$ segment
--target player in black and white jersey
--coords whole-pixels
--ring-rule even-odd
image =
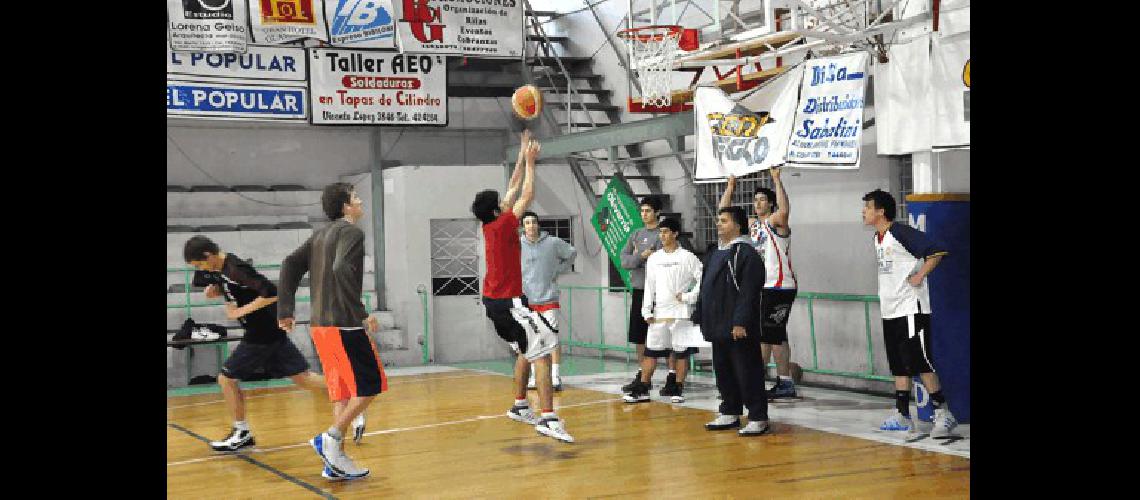
[[[931,303],[927,278],[948,251],[924,233],[907,225],[894,222],[896,207],[895,200],[889,193],[876,189],[863,196],[862,218],[864,224],[875,228],[873,239],[878,265],[878,285],[885,346],[890,370],[895,378],[896,398],[896,411],[881,424],[880,430],[914,431],[914,425],[909,413],[911,384],[911,377],[919,376],[929,392],[934,409],[934,426],[930,436],[936,438],[948,436],[957,423],[948,408],[932,363]]]
[[[790,204],[780,178],[780,167],[773,167],[769,171],[776,190],[759,187],[753,195],[753,208],[756,216],[749,220],[749,235],[757,252],[764,262],[766,279],[761,292],[761,323],[760,342],[764,366],[767,367],[771,357],[775,358],[777,381],[768,393],[768,399],[795,398],[797,394],[791,372],[790,348],[788,342],[787,325],[792,305],[797,295],[797,280],[792,267],[789,248],[791,232],[789,224]],[[730,206],[735,187],[736,178],[730,174],[726,190],[720,201],[719,208]]]

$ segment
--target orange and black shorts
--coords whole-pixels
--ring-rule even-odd
[[[373,396],[388,390],[386,377],[374,343],[370,339],[364,328],[343,329],[336,327],[311,326],[310,330],[324,373],[329,395],[331,401],[340,401],[355,397]]]

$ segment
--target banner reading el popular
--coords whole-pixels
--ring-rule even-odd
[[[322,0],[248,0],[251,31],[251,39],[254,43],[265,44],[279,44],[306,38],[328,41],[328,32],[325,20],[325,7]]]
[[[696,143],[696,182],[708,182],[723,179],[729,175],[741,176],[783,164],[796,106],[798,89],[803,66],[796,66],[739,102],[735,101],[723,91],[714,87],[697,87],[694,96],[694,111]]]
[[[307,76],[305,49],[290,47],[249,45],[246,54],[167,51],[167,115],[177,117],[207,119],[275,121],[308,121]]]
[[[245,53],[247,44],[247,12],[245,0],[167,0],[169,48],[175,51],[218,52]]]
[[[523,6],[521,0],[393,0],[397,14],[399,43],[402,52],[459,55],[482,57],[520,57],[523,47]]]
[[[640,217],[639,206],[628,183],[622,178],[615,176],[607,185],[591,219],[592,224],[608,255],[627,287],[631,287],[629,270],[622,268],[620,254],[632,233],[645,226]]]
[[[446,126],[448,122],[446,58],[442,56],[403,54],[388,52],[327,48],[309,49],[310,73],[309,81],[313,110],[311,124],[381,125],[433,125]]]
[[[338,47],[395,49],[396,30],[393,17],[394,13],[391,0],[324,0],[325,12],[328,23],[330,43]]]
[[[799,102],[787,153],[787,165],[803,168],[857,169],[859,165],[865,89],[867,53],[860,52],[851,54],[805,61]]]

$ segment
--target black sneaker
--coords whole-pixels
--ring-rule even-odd
[[[672,372],[670,372],[667,377],[664,387],[659,391],[659,395],[663,397],[668,397],[678,395],[677,389],[676,374]]]
[[[649,384],[643,383],[639,381],[634,381],[634,387],[628,393],[623,396],[623,400],[627,403],[632,403],[649,402],[650,400],[649,390],[650,388]]]
[[[251,432],[247,430],[239,430],[234,428],[231,433],[226,439],[219,441],[213,441],[209,443],[210,447],[215,451],[222,452],[235,452],[241,449],[254,446],[255,442]]]
[[[631,392],[636,385],[640,383],[641,374],[642,374],[641,370],[638,370],[633,379],[633,381],[628,384],[624,385],[621,389],[623,393],[627,393]],[[651,382],[647,384],[649,389],[653,388]]]
[[[672,403],[682,403],[686,400],[683,395],[683,384],[679,383],[675,385],[675,391],[670,395]]]

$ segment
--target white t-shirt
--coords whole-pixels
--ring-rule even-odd
[[[760,255],[764,263],[766,276],[763,288],[770,289],[797,289],[797,283],[792,267],[788,250],[790,242],[790,233],[785,237],[778,235],[768,221],[755,220],[750,226],[750,236],[753,241],[753,246]]]
[[[908,281],[908,277],[918,271],[924,263],[925,258],[948,254],[944,247],[939,245],[924,233],[905,224],[893,223],[881,237],[877,232],[872,235],[878,263],[878,275],[881,315],[883,319],[890,319],[919,313],[928,314],[932,312],[928,283],[925,277],[919,287],[912,286]]]
[[[642,312],[643,317],[685,319],[689,319],[691,312],[690,305],[695,303],[699,293],[699,288],[702,272],[702,263],[693,253],[678,246],[672,253],[661,249],[653,252],[646,262],[646,273]],[[678,292],[685,293],[680,302],[675,296]]]

